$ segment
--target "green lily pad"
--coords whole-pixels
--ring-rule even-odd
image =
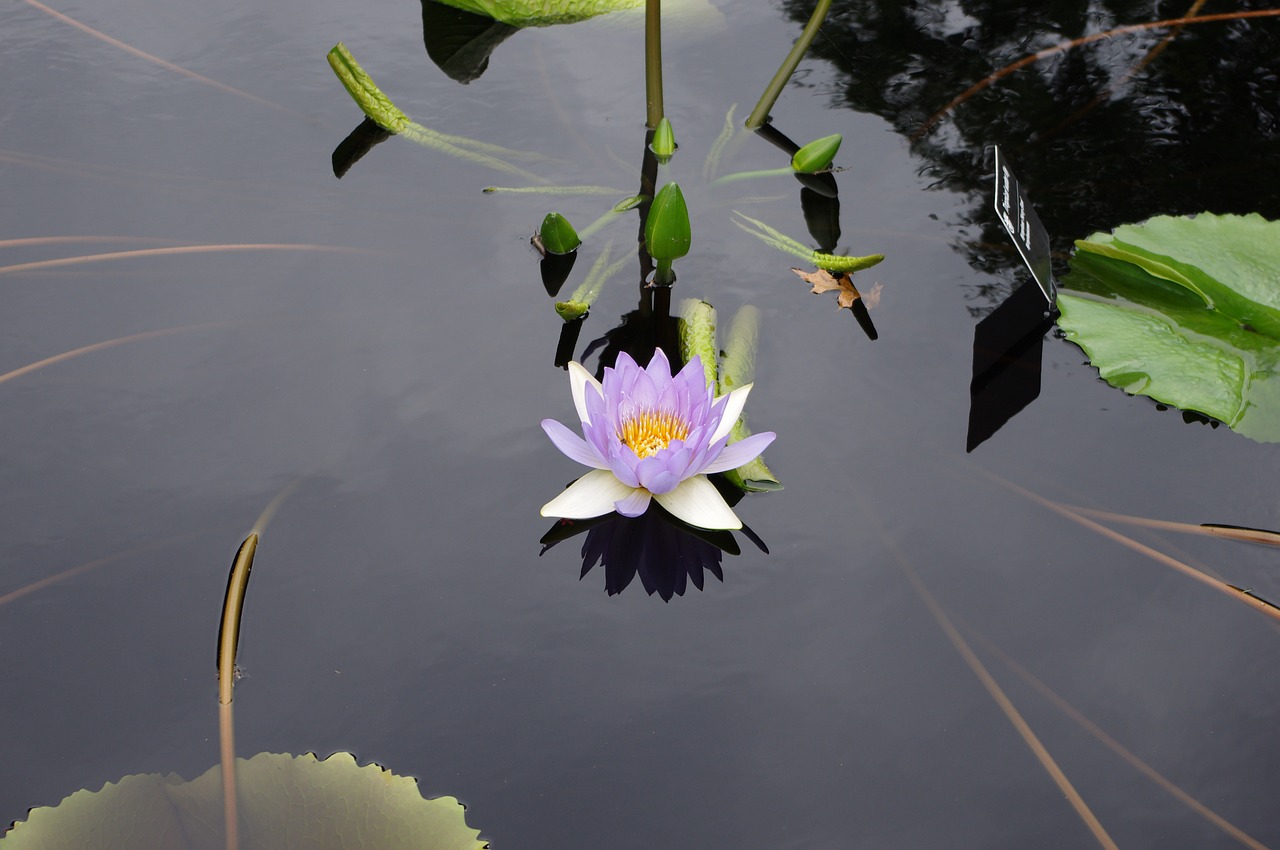
[[[452,797],[424,800],[413,779],[395,775],[376,765],[359,766],[352,755],[339,752],[322,761],[311,755],[261,753],[250,759],[237,759],[237,773],[241,850],[279,850],[286,847],[313,850],[410,850],[480,850],[488,846],[466,825],[463,807]],[[221,766],[216,766],[188,783],[173,775],[130,775],[95,792],[81,789],[53,807],[36,808],[0,840],[2,850],[207,850],[224,850]]]
[[[1193,217],[1159,217],[1077,242],[1077,251],[1059,292],[1060,326],[1068,339],[1082,347],[1107,382],[1132,394],[1145,395],[1169,405],[1215,417],[1246,437],[1265,442],[1280,441],[1280,270],[1280,222],[1270,222],[1257,215],[1225,216],[1203,214]]]

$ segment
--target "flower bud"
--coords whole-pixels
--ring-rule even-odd
[[[645,228],[645,239],[648,252],[655,261],[666,264],[687,254],[691,243],[691,230],[687,207],[679,186],[674,181],[666,184],[657,192],[650,207]]]
[[[842,142],[842,136],[838,133],[812,141],[803,146],[792,157],[792,168],[799,173],[810,174],[822,171],[829,168]]]
[[[650,147],[660,164],[668,162],[677,148],[671,122],[664,116],[656,127]]]
[[[573,227],[563,215],[553,212],[544,217],[539,234],[543,248],[550,254],[567,254],[576,250],[581,244],[581,240]]]

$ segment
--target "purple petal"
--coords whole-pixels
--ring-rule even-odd
[[[585,400],[588,417],[582,421],[589,424],[594,428],[607,429],[611,428],[607,398],[592,392],[587,392]],[[586,429],[584,425],[584,434]]]
[[[646,409],[651,410],[657,406],[659,395],[659,388],[657,383],[648,373],[638,370],[630,387],[624,390],[624,402],[619,409],[619,413],[625,416],[633,411]],[[668,375],[665,380],[670,380]]]
[[[628,486],[633,487],[641,486],[635,468],[638,462],[634,453],[627,446],[620,446],[620,450],[610,455],[609,460],[609,465],[612,472],[618,479]]]
[[[581,364],[571,360],[568,367],[571,384],[571,392],[580,421],[589,421],[585,398],[589,390],[594,394],[599,395],[601,391],[601,385]]]
[[[565,455],[578,463],[598,469],[607,469],[608,465],[597,451],[583,439],[574,433],[561,423],[553,419],[546,419],[541,422],[542,427],[555,446]]]
[[[672,374],[669,361],[664,351],[660,347],[655,349],[654,354],[645,370],[646,372],[655,383],[662,384],[670,381]]]
[[[614,509],[624,517],[638,517],[646,511],[652,498],[650,493],[643,489],[635,489],[628,496],[615,502]]]
[[[775,432],[764,432],[747,437],[735,443],[726,446],[718,455],[699,472],[706,473],[722,472],[737,468],[753,460],[761,454],[769,444],[773,442],[776,437]]]
[[[612,436],[614,432],[604,416],[598,416],[593,422],[582,422],[583,434],[585,440],[603,460],[609,456],[611,441],[617,439]]]
[[[695,454],[694,449],[675,439],[665,450],[665,465],[668,470],[677,476],[677,481],[694,473],[690,469]]]
[[[614,367],[615,371],[620,370],[627,371],[640,369],[635,360],[625,351],[620,351],[615,360]]]
[[[680,481],[680,477],[669,468],[664,457],[656,456],[641,459],[634,469],[641,485],[655,495],[670,492]]]

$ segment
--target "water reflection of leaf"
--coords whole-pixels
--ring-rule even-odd
[[[1192,218],[1159,217],[1141,225],[1127,225],[1082,241],[1063,286],[1074,291],[1059,293],[1060,325],[1068,339],[1081,346],[1107,382],[1130,393],[1146,395],[1164,403],[1213,416],[1253,440],[1280,442],[1280,294],[1275,286],[1280,267],[1280,224],[1255,216],[1214,216],[1205,214]]]
[[[248,760],[236,760],[241,793],[241,848],[306,847],[310,850],[424,848],[432,850],[480,850],[488,845],[465,822],[464,808],[452,797],[424,800],[414,779],[395,775],[377,765],[358,766],[353,755],[339,752],[322,761],[311,755],[261,753]],[[217,765],[188,783],[173,775],[130,775],[95,792],[79,790],[54,807],[35,808],[0,841],[4,850],[47,848],[162,850],[223,850],[221,769]]]

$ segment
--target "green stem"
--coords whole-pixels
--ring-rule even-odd
[[[578,232],[579,237],[584,241],[599,231],[605,226],[619,216],[624,214],[613,210],[610,210],[599,217]]]
[[[646,0],[646,25],[645,36],[647,127],[651,130],[655,129],[664,116],[661,55],[661,25],[660,0]]]
[[[755,130],[764,124],[770,111],[780,94],[783,88],[794,72],[825,18],[832,0],[819,0],[807,25],[778,70],[767,86],[756,106],[748,118],[745,126],[750,130]]]
[[[710,186],[718,186],[743,180],[792,174],[796,173],[792,167],[788,166],[782,168],[752,171],[738,172],[720,176],[711,182]]]
[[[604,283],[610,279],[631,260],[628,256],[609,264],[612,242],[608,242],[583,282],[566,301],[556,302],[554,306],[555,311],[567,322],[584,316],[601,292]]]
[[[672,266],[672,260],[656,260],[656,265],[654,279],[655,285],[669,286],[675,283],[676,279]]]

